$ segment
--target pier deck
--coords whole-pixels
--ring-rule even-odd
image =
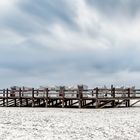
[[[74,107],[81,108],[93,108],[120,107],[131,107],[136,104],[140,101],[140,89],[135,89],[127,88],[123,89],[119,88],[113,88],[115,87],[108,89],[100,88],[88,89],[84,89],[81,87],[77,87],[79,88],[70,90],[72,89],[67,90],[63,87],[62,86],[59,90],[44,88],[43,90],[39,89],[34,89],[34,88],[26,90],[19,88],[18,90],[6,89],[0,90],[0,106],[3,107],[55,107],[70,108]],[[135,102],[131,103],[131,101],[132,100]]]

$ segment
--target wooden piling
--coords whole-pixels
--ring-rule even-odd
[[[17,106],[16,101],[16,97],[14,100],[14,106],[16,107]]]
[[[128,102],[127,105],[129,108],[130,106],[130,88],[128,88],[128,98],[129,98],[127,102]]]
[[[49,101],[48,97],[48,93],[49,91],[47,87],[45,90],[46,95],[45,96],[45,107],[48,107],[48,99]]]
[[[98,98],[99,90],[97,86],[95,90],[96,90],[96,108],[100,107],[99,106],[99,102]]]
[[[5,106],[5,89],[3,89],[3,98],[4,96],[3,101],[3,106]]]
[[[22,105],[22,101],[21,94],[21,88],[19,88],[19,107],[23,106]]]
[[[25,99],[26,103],[27,108],[28,106],[28,99]]]
[[[34,88],[32,88],[32,107],[36,106],[35,105],[34,98]]]
[[[64,92],[65,88],[66,87],[62,86],[60,88],[60,94],[62,98],[61,101],[62,99],[62,108],[66,107],[65,106],[65,90]]]
[[[83,86],[78,86],[78,91],[79,103],[79,108],[83,107],[82,106],[82,101],[83,95],[82,97],[83,91]]]
[[[111,90],[113,99],[112,102],[112,107],[115,107],[115,89],[114,86]]]
[[[7,87],[6,92],[6,105],[8,108],[8,99],[9,89]]]

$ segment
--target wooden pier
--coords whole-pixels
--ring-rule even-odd
[[[77,88],[73,89],[66,89],[65,87],[61,87],[58,89],[51,89],[47,88],[41,89],[33,89],[35,88],[27,89],[22,88],[16,89],[6,89],[0,90],[0,107],[54,107],[71,108],[75,107],[80,108],[105,108],[110,107],[114,108],[121,107],[131,107],[140,102],[140,89],[124,88],[125,89],[112,87],[110,88],[98,88],[98,87],[91,89],[84,89],[83,86],[78,86]],[[130,102],[133,100],[133,103]]]

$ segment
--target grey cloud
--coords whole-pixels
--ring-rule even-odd
[[[127,49],[119,48],[112,48],[108,50],[100,51],[90,51],[92,52],[87,51],[81,52],[80,50],[77,54],[77,52],[71,52],[50,50],[44,47],[39,51],[37,50],[40,48],[36,48],[35,44],[32,44],[34,45],[30,48],[24,50],[24,48],[15,49],[15,50],[11,49],[11,51],[7,51],[7,55],[1,55],[0,65],[3,67],[11,69],[15,69],[15,71],[23,72],[32,73],[32,71],[36,71],[37,73],[41,72],[46,73],[59,73],[59,71],[65,71],[74,69],[76,73],[84,72],[88,72],[92,73],[92,71],[97,71],[98,73],[111,74],[116,73],[119,71],[127,69],[127,70],[131,71],[131,70],[135,71],[135,67],[137,72],[138,71],[140,67],[138,59],[138,50],[135,50],[131,48],[125,48]]]
[[[47,0],[48,1],[44,0],[41,1],[37,0],[35,3],[34,0],[29,0],[27,1],[22,1],[18,4],[18,8],[14,11],[13,11],[4,17],[2,19],[1,24],[0,26],[3,28],[8,28],[13,30],[25,36],[29,36],[33,34],[37,34],[41,32],[45,32],[48,34],[49,34],[49,30],[47,30],[48,26],[49,26],[54,23],[58,23],[63,22],[63,24],[66,24],[70,29],[71,30],[76,30],[76,25],[73,19],[75,15],[74,11],[73,10],[67,3],[65,0],[60,0],[59,2],[56,0],[53,1]]]
[[[33,0],[29,0],[28,2],[24,4],[24,2],[21,6],[21,9],[28,13],[32,14],[33,16],[37,17],[42,20],[47,21],[45,22],[49,23],[53,22],[56,18],[56,20],[60,19],[68,22],[68,23],[73,20],[71,20],[72,16],[72,12],[66,4],[64,0],[60,0],[59,3],[57,0],[51,1],[47,0],[46,2],[46,0],[42,0],[41,2],[38,0],[35,3]]]
[[[102,0],[87,0],[87,3],[91,6],[92,6],[101,12],[105,15],[113,18],[116,18],[117,15],[118,17],[123,15],[127,16],[131,18],[136,16],[136,15],[140,13],[140,1],[138,0],[115,0],[117,1],[109,0],[106,1]]]

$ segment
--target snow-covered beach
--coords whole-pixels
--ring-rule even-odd
[[[0,110],[0,140],[14,140],[12,139],[26,140],[34,139],[43,140],[94,140],[92,139],[99,140],[110,140],[114,139],[119,140],[125,140],[129,139],[134,140],[139,140],[140,136],[140,108],[135,107],[133,108],[122,108],[116,109],[118,108],[110,109],[72,109],[50,108],[6,108],[2,107]]]

